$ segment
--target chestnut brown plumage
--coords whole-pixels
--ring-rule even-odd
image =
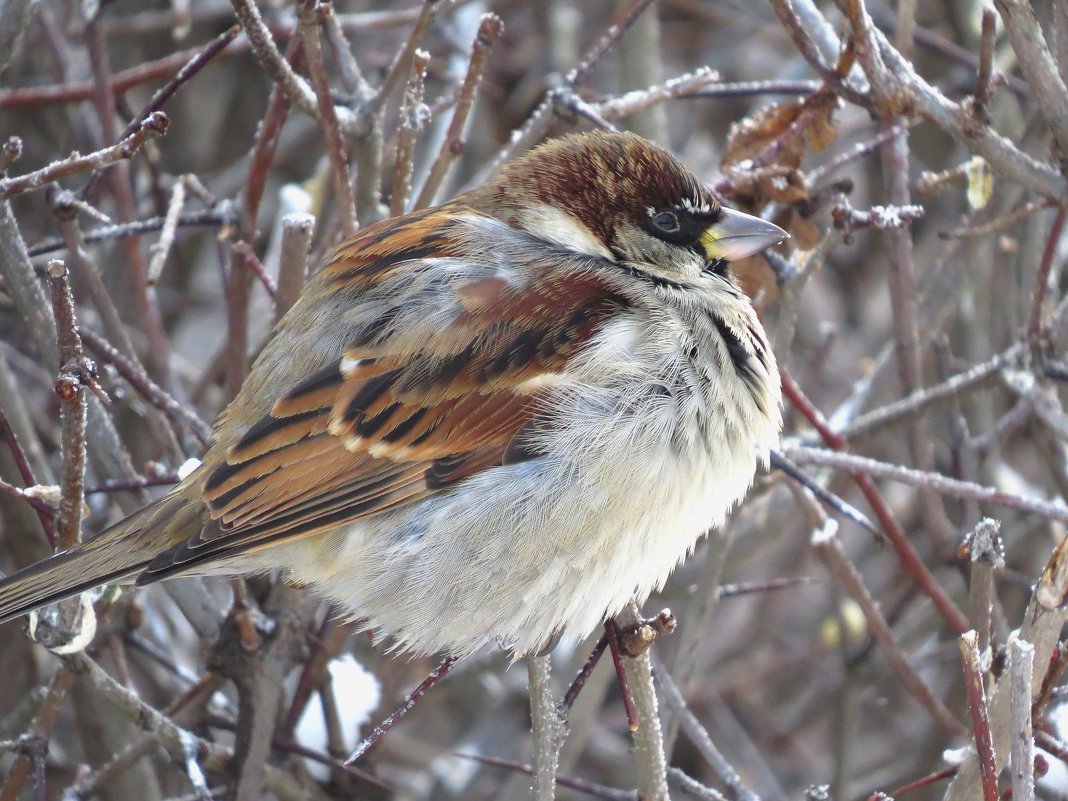
[[[785,234],[766,222],[721,208],[709,190],[666,151],[632,134],[590,133],[555,139],[505,167],[486,184],[443,205],[372,225],[335,249],[274,333],[236,398],[220,417],[202,465],[173,491],[75,550],[44,561],[0,582],[0,620],[103,583],[132,577],[142,584],[175,575],[276,570],[315,587],[407,650],[463,655],[494,640],[520,654],[539,649],[557,633],[580,638],[634,595],[645,597],[747,490],[758,463],[777,439],[780,422],[777,369],[757,316],[726,270],[729,261],[779,241]]]

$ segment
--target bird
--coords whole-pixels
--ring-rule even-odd
[[[599,131],[552,138],[500,168],[480,185],[443,204],[371,224],[332,250],[258,355],[237,395],[218,418],[200,466],[166,494],[95,537],[0,580],[0,623],[106,583],[147,584],[174,576],[272,573],[316,591],[402,653],[464,657],[488,645],[519,656],[535,654],[563,638],[579,642],[633,599],[643,602],[745,494],[781,434],[781,393],[776,360],[757,314],[732,274],[730,264],[780,242],[789,235],[768,221],[722,206],[713,191],[667,150],[632,133]]]

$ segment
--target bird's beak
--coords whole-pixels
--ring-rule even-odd
[[[730,262],[755,254],[788,238],[789,234],[779,227],[758,217],[723,207],[720,219],[702,234],[700,241],[709,260],[723,259]]]

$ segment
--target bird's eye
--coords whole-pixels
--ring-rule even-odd
[[[652,219],[652,224],[663,233],[677,233],[680,229],[679,219],[675,213],[668,211],[663,211],[656,214]]]

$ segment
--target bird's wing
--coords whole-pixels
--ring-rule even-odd
[[[622,301],[593,270],[563,274],[546,264],[519,271],[449,269],[448,259],[436,264],[431,257],[413,261],[416,244],[396,248],[393,260],[381,254],[388,242],[373,253],[366,245],[338,253],[319,279],[360,285],[364,297],[381,294],[381,304],[336,360],[293,384],[226,452],[224,462],[208,469],[202,484],[209,520],[198,533],[156,557],[142,578],[142,583],[185,571],[198,564],[330,529],[372,514],[412,503],[478,472],[529,457],[518,431],[538,415],[540,388],[566,368],[569,359]],[[413,338],[411,325],[395,324],[415,303],[410,293],[382,290],[391,279],[420,286],[416,291],[436,293],[435,317],[448,323]]]

